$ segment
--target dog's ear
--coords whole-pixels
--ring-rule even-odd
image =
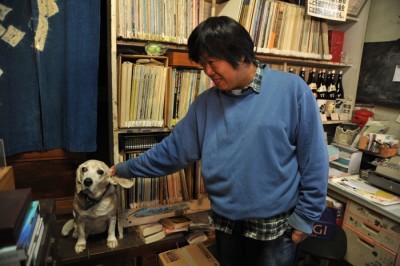
[[[108,165],[102,161],[98,161],[101,165],[101,167],[108,176],[110,172],[110,169]]]
[[[109,182],[114,185],[119,185],[124,188],[131,188],[134,184],[135,183],[131,180],[124,178],[120,178],[116,176],[110,176],[109,178]]]
[[[82,170],[83,164],[82,164],[80,165],[79,165],[76,171],[76,193],[79,194],[81,190],[82,176]]]

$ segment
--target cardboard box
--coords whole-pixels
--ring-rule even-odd
[[[182,67],[186,67],[201,68],[201,66],[195,62],[190,60],[187,52],[167,52],[166,55],[168,58],[169,66]]]
[[[311,236],[319,238],[328,239],[329,239],[333,238],[335,231],[336,222],[337,214],[337,209],[330,207],[326,206],[326,207],[319,221],[314,223],[313,230]]]
[[[158,255],[159,261],[159,266],[185,266],[189,265],[194,266],[218,266],[219,263],[206,247],[201,243],[198,243],[190,245],[184,247],[164,252]]]

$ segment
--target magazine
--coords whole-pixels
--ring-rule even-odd
[[[380,189],[373,186],[361,178],[357,175],[350,175],[352,176],[336,177],[329,179],[338,186],[343,189],[351,193],[361,197],[378,204],[385,205],[391,205],[400,203],[400,197]]]

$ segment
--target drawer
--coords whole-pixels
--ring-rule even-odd
[[[372,224],[351,213],[346,213],[344,224],[353,229],[361,233],[370,238],[374,241],[390,249],[395,252],[399,249],[400,245],[400,240],[394,236],[389,234],[384,230],[380,227]]]
[[[347,251],[345,257],[346,261],[353,265],[383,265],[388,266],[395,265],[396,253],[375,242],[369,238],[353,230],[346,225],[343,226],[347,239]]]
[[[364,234],[370,238],[374,241],[379,243],[395,252],[399,251],[400,245],[400,224],[377,213],[376,213],[369,209],[351,201],[350,200],[345,213],[344,223],[348,226]]]

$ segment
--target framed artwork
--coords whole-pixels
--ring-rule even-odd
[[[357,17],[362,8],[367,0],[349,0],[347,12],[347,15],[355,17]]]

